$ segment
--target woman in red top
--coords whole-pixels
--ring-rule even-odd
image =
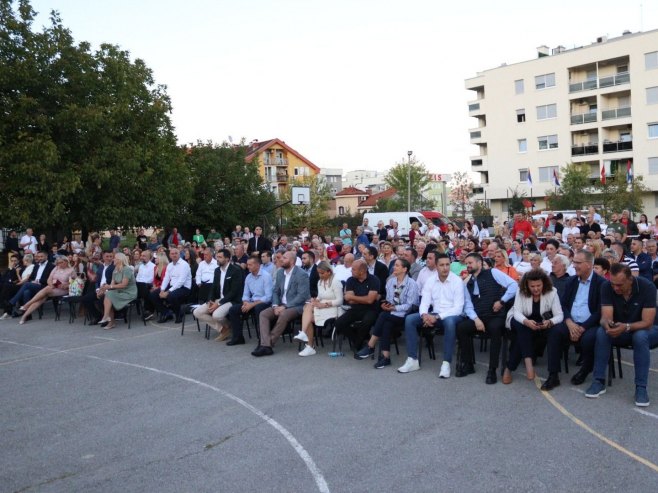
[[[154,276],[152,290],[160,289],[161,285],[166,273],[166,269],[169,262],[167,255],[163,252],[157,254],[155,261]]]

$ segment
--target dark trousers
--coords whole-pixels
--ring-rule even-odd
[[[159,295],[161,290],[157,289],[149,293],[149,299],[155,308],[161,315],[165,314],[168,310],[172,311],[177,319],[180,315],[180,306],[188,299],[190,292],[190,288],[182,287],[175,290],[170,291],[166,299],[162,299]]]
[[[568,328],[563,322],[554,326],[550,331],[548,335],[547,351],[548,353],[548,369],[549,373],[556,373],[560,371],[561,365],[561,358],[564,347],[570,343],[570,334]],[[582,365],[581,370],[591,372],[594,364],[594,351],[596,339],[597,326],[586,329],[579,340],[581,347]]]
[[[372,330],[372,335],[380,338],[380,347],[382,351],[390,351],[391,335],[393,329],[397,327],[401,329],[404,327],[405,318],[393,315],[389,312],[382,311],[377,318]]]
[[[512,318],[511,323],[511,328],[516,336],[511,348],[507,366],[511,371],[515,371],[523,358],[535,358],[535,341],[537,338],[544,337],[561,324],[559,324],[550,329],[539,331],[534,331],[516,320]],[[559,366],[559,350],[558,352],[558,370]]]
[[[44,287],[39,283],[31,282],[27,282],[21,286],[17,293],[8,301],[16,307],[22,306],[29,301]]]
[[[505,316],[501,317],[494,317],[481,319],[485,326],[485,331],[491,340],[489,369],[497,369],[502,342],[502,335],[505,328]],[[471,339],[477,331],[474,321],[467,318],[457,325],[457,336],[461,353],[461,362],[470,365],[474,364],[474,355],[471,349],[472,345]]]
[[[365,310],[352,308],[336,319],[335,326],[337,332],[346,336],[350,341],[354,349],[358,351],[362,348],[364,341],[368,337],[371,328],[377,319],[378,311],[373,308]],[[355,322],[361,322],[353,327],[352,324]]]
[[[243,339],[242,304],[235,304],[229,309],[228,316],[231,328],[233,341]],[[249,316],[254,315],[256,321],[259,319],[260,312],[271,306],[271,303],[266,303],[262,302],[255,306],[248,312]],[[258,323],[257,321],[255,329],[257,336],[259,336]]]
[[[153,312],[154,308],[149,298],[150,291],[152,287],[152,284],[137,282],[137,287],[138,299],[142,300],[143,306],[145,311]]]
[[[0,290],[0,310],[10,314],[12,310],[12,306],[9,301],[12,297],[16,295],[20,288],[14,284],[4,284]]]
[[[102,316],[102,303],[104,297],[98,298],[96,293],[95,289],[91,289],[80,298],[80,303],[84,308],[86,312],[87,316],[90,320],[100,320]]]

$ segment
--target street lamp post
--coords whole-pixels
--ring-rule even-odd
[[[412,211],[411,206],[411,157],[413,153],[411,150],[407,152],[408,156],[408,211]]]

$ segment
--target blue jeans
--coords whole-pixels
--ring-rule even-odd
[[[456,326],[462,320],[462,316],[451,316],[444,319],[438,319],[434,327],[444,329],[443,354],[443,360],[447,362],[451,362],[455,344],[456,336]],[[405,336],[408,355],[411,358],[418,359],[418,333],[417,328],[423,325],[420,313],[415,313],[406,316],[405,321]]]
[[[40,283],[28,282],[21,286],[19,290],[14,297],[12,297],[9,301],[13,306],[19,307],[23,305],[29,301],[44,287]]]
[[[612,344],[613,345],[627,345],[632,344],[633,348],[633,357],[635,369],[635,386],[647,387],[650,362],[650,346],[658,343],[658,327],[654,326],[648,329],[624,333],[615,338],[610,337],[601,326],[598,328],[595,347],[595,357],[593,377],[600,380],[605,381],[606,373]]]

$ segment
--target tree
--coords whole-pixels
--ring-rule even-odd
[[[28,0],[20,0],[16,11],[11,0],[0,0],[0,103],[3,109],[0,119],[0,189],[5,205],[0,211],[0,221],[6,225],[33,225],[43,228],[97,230],[113,226],[164,225],[179,217],[184,210],[191,188],[182,153],[177,144],[170,119],[171,105],[164,86],[156,85],[150,69],[140,60],[131,61],[129,53],[106,43],[93,53],[88,43],[74,44],[71,32],[65,28],[57,12],[51,12],[50,25],[37,32],[31,30],[35,14]]]
[[[449,202],[453,207],[454,214],[461,218],[465,219],[472,208],[473,184],[472,180],[466,172],[458,171],[452,175],[452,178],[450,183]]]
[[[391,197],[379,199],[374,208],[373,206],[372,212],[391,212],[406,211],[408,205],[403,200],[396,196]]]
[[[409,185],[411,190],[411,211],[434,209],[435,205],[433,200],[430,200],[423,196],[423,192],[429,187],[430,180],[428,171],[423,163],[419,163],[414,157],[410,162],[398,162],[390,169],[385,178],[385,182],[390,188],[395,188],[397,192],[397,196],[392,198],[387,202],[395,208],[388,210],[406,211],[409,206]]]
[[[524,203],[525,198],[526,200],[526,192],[519,192],[517,188],[515,188],[511,196],[508,200],[508,217],[510,217],[517,213],[524,213],[526,209]]]
[[[547,201],[553,210],[576,210],[591,202],[592,186],[589,169],[589,167],[576,163],[570,163],[560,170],[562,176],[560,185],[558,189],[550,192],[547,197]]]
[[[626,177],[622,173],[622,176],[608,177],[605,184],[598,182],[596,188],[599,193],[598,200],[602,205],[604,210],[603,215],[607,216],[612,212],[620,212],[625,209],[627,209],[635,213],[644,213],[642,195],[650,191],[646,185],[644,185],[642,176],[634,177],[632,185],[627,184]]]
[[[260,176],[257,161],[246,162],[247,147],[243,145],[234,146],[227,143],[217,145],[210,142],[204,143],[198,142],[185,150],[185,161],[191,181],[192,190],[187,208],[184,227],[190,230],[197,227],[207,230],[211,228],[227,232],[231,231],[236,224],[268,222],[267,217],[272,215],[271,210],[274,206],[274,195],[266,189]]]
[[[297,205],[287,204],[283,206],[282,215],[287,219],[286,228],[302,229],[305,225],[310,231],[323,230],[329,223],[329,218],[327,212],[327,205],[331,197],[331,186],[323,179],[315,175],[295,178],[290,180],[287,187],[281,196],[282,202],[291,201],[292,186],[308,186],[310,189],[310,205]]]

